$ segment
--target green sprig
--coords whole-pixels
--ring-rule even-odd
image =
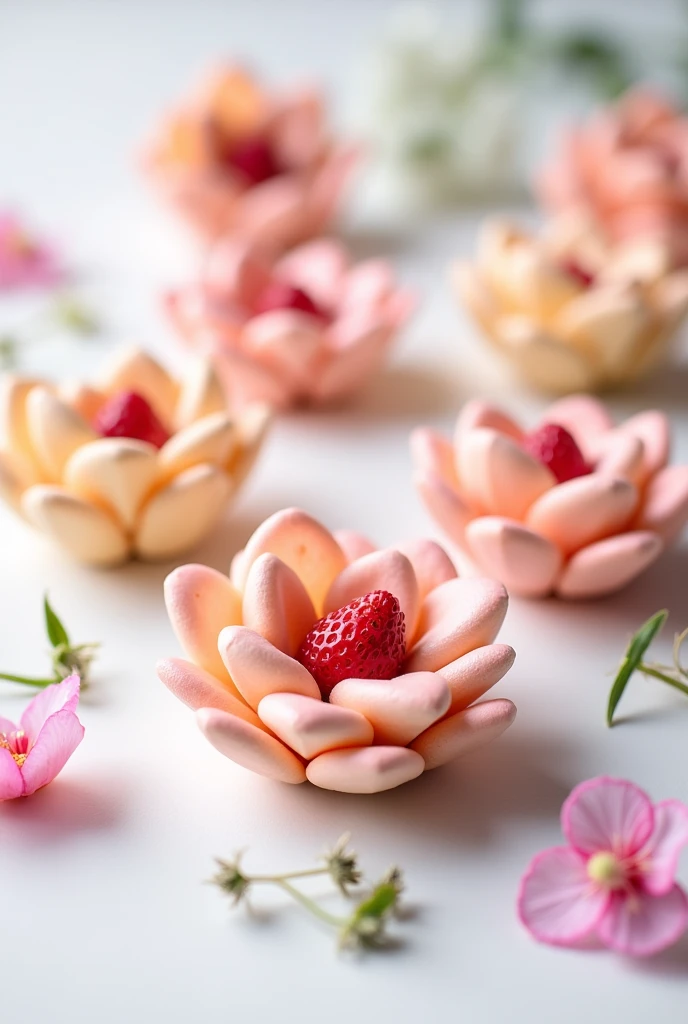
[[[88,685],[89,670],[99,644],[95,643],[71,644],[66,628],[52,607],[46,594],[44,598],[44,620],[46,633],[51,646],[51,657],[52,675],[48,677],[31,677],[10,673],[0,673],[0,680],[7,681],[38,688],[43,688],[59,682],[73,674],[79,675],[82,687]]]
[[[681,647],[688,636],[688,629],[676,636],[673,649],[673,666],[644,662],[643,657],[653,641],[663,627],[668,617],[668,610],[664,609],[655,613],[632,636],[612,685],[607,706],[607,724],[610,728],[614,723],[614,714],[619,703],[632,676],[637,672],[661,681],[688,696],[688,672],[681,663],[680,656]]]

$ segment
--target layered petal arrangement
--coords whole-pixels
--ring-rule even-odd
[[[9,375],[2,379],[0,398],[0,496],[26,520],[55,540],[80,561],[97,566],[113,566],[133,556],[145,559],[167,558],[193,546],[210,530],[251,467],[260,448],[269,418],[265,406],[253,405],[234,417],[227,411],[226,398],[211,366],[198,360],[181,383],[171,377],[157,361],[140,350],[120,349],[95,387],[79,384],[59,386]]]
[[[279,259],[269,258],[243,242],[219,242],[211,252],[202,281],[171,293],[166,300],[170,314],[183,338],[212,358],[231,400],[239,405],[261,399],[280,409],[298,404],[331,402],[349,395],[380,368],[414,304],[411,295],[396,286],[391,268],[385,260],[368,260],[351,265],[345,246],[332,239],[319,239],[301,245]]]
[[[430,514],[481,571],[502,581],[510,592],[533,598],[553,593],[562,598],[596,597],[620,589],[650,565],[680,534],[688,519],[688,466],[668,465],[670,430],[666,416],[660,411],[644,411],[616,427],[602,404],[588,395],[561,398],[546,411],[540,425],[529,434],[500,409],[478,401],[467,403],[458,419],[453,442],[428,427],[415,430],[411,443],[417,488]]]
[[[265,520],[234,560],[229,578],[203,565],[185,565],[172,572],[165,582],[165,599],[171,621],[188,659],[170,658],[158,662],[158,675],[171,691],[194,711],[205,736],[220,752],[244,767],[275,780],[295,784],[306,780],[325,789],[354,793],[371,793],[394,788],[500,735],[513,721],[516,709],[509,700],[497,699],[474,703],[510,669],[515,653],[509,646],[493,643],[507,610],[507,593],[501,585],[490,579],[460,579],[443,548],[428,539],[380,551],[362,536],[346,532],[334,535],[303,511],[289,508]]]
[[[145,159],[146,171],[165,197],[202,237],[213,239],[228,232],[286,248],[321,233],[334,217],[356,157],[353,148],[335,143],[327,128],[321,93],[313,90],[266,92],[254,78],[242,69],[228,64],[216,70],[189,99],[167,116],[149,147]]]
[[[32,699],[21,717],[19,725],[0,716],[0,801],[31,795],[51,782],[57,776],[82,740],[85,731],[76,714],[80,691],[80,680],[76,674],[64,679],[61,683],[48,686]]]
[[[688,270],[671,270],[670,251],[664,242],[648,240],[610,248],[587,217],[573,213],[552,223],[538,236],[501,221],[487,222],[481,234],[475,263],[462,262],[453,267],[453,281],[457,294],[486,336],[526,382],[535,388],[558,394],[603,389],[628,384],[651,370],[664,356],[688,313]]]
[[[655,954],[675,943],[688,929],[688,897],[675,880],[680,853],[688,843],[688,807],[676,800],[665,800],[653,806],[647,794],[631,782],[603,777],[584,782],[574,789],[562,808],[562,830],[569,845],[547,849],[534,858],[522,879],[518,900],[518,913],[523,924],[538,941],[557,946],[577,946],[592,937],[614,951],[629,956],[641,957]]]
[[[668,246],[674,265],[688,265],[688,119],[674,106],[648,89],[635,89],[626,94],[617,104],[600,112],[587,123],[571,130],[563,140],[559,151],[541,173],[537,184],[540,196],[545,205],[556,211],[577,208],[587,211],[602,225],[610,240],[615,243],[647,238],[661,241]]]

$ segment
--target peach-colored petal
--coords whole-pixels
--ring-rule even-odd
[[[376,547],[367,537],[354,531],[346,530],[333,531],[334,538],[344,554],[349,564],[360,558],[375,551]]]
[[[454,579],[443,584],[430,593],[423,603],[418,630],[418,639],[411,651],[404,667],[406,672],[440,671],[448,664],[474,648],[492,643],[501,627],[508,605],[508,596],[504,587],[493,579]]]
[[[398,599],[405,619],[406,635],[413,636],[419,610],[419,597],[418,586],[413,568],[407,557],[393,547],[364,556],[343,569],[333,581],[325,598],[323,609],[325,615],[347,604],[356,598],[377,590],[386,590]]]
[[[60,480],[65,463],[78,447],[97,438],[98,434],[82,417],[45,387],[36,386],[27,394],[26,409],[28,429],[33,448],[48,479],[56,482]]]
[[[258,706],[258,713],[263,722],[284,742],[301,756],[309,760],[328,750],[367,746],[373,742],[373,727],[362,714],[350,709],[298,694],[290,693],[272,693],[263,698]]]
[[[184,651],[194,662],[233,689],[233,685],[218,650],[218,637],[224,627],[242,623],[242,603],[241,596],[226,576],[207,566],[198,564],[187,564],[174,569],[164,580],[164,600],[173,629]]]
[[[348,258],[344,246],[335,239],[321,238],[299,246],[281,258],[275,265],[274,272],[278,277],[286,279],[306,292],[318,306],[327,310],[335,310],[345,280]]]
[[[282,166],[309,169],[320,158],[325,143],[325,114],[322,94],[318,89],[304,88],[297,93],[289,95],[281,102],[275,111],[271,123],[270,136],[275,149],[278,163]]]
[[[404,747],[376,746],[357,749],[330,751],[320,755],[308,764],[305,774],[311,783],[321,788],[347,793],[368,794],[380,792],[395,788],[419,776],[424,770],[423,758],[414,751]]]
[[[26,401],[29,393],[35,386],[41,384],[37,380],[20,378],[10,374],[0,376],[0,442],[16,456],[20,457],[35,474],[38,469],[38,463],[29,432],[27,418]]]
[[[458,418],[455,429],[455,441],[458,445],[461,438],[467,433],[479,427],[484,427],[492,429],[509,437],[517,442],[523,441],[524,433],[514,420],[502,412],[499,408],[479,399],[474,399],[469,401],[464,405]]]
[[[392,269],[388,261],[383,259],[369,259],[356,264],[350,271],[345,281],[341,298],[342,309],[376,308],[380,306],[387,297],[391,296],[394,290],[394,277]]]
[[[529,508],[535,500],[555,485],[556,481],[551,471],[511,439],[490,428],[481,427],[468,432],[460,440],[458,450],[459,477],[462,482],[462,490],[476,507],[494,515],[500,515],[519,520],[524,518]]]
[[[645,479],[644,458],[644,444],[639,438],[631,434],[615,430],[607,433],[600,438],[599,457],[595,465],[595,472],[610,477],[619,477],[629,480],[637,486],[641,486]]]
[[[531,506],[526,519],[527,527],[553,542],[566,556],[591,543],[618,532],[628,523],[638,503],[638,492],[636,487],[627,480],[609,477],[594,473],[562,483],[542,496]]]
[[[449,556],[437,542],[426,538],[416,539],[398,545],[398,550],[408,558],[413,568],[419,588],[419,599],[421,603],[429,593],[443,583],[458,576],[457,570]]]
[[[211,249],[206,264],[202,282],[211,298],[224,303],[228,296],[236,297],[238,302],[249,308],[253,308],[262,292],[269,286],[272,277],[269,264],[248,240],[231,237],[221,238]]]
[[[195,546],[212,528],[219,518],[232,492],[232,484],[226,473],[214,466],[207,464],[200,464],[187,469],[172,479],[169,484],[156,492],[143,508],[136,531],[135,546],[137,554],[144,559],[165,559]]]
[[[654,533],[647,531],[633,531],[600,541],[576,553],[565,567],[557,587],[557,593],[563,598],[584,598],[602,596],[613,592],[624,586],[655,561],[663,549],[662,540]]]
[[[0,496],[8,504],[21,514],[21,496],[26,489],[37,481],[36,474],[28,462],[19,455],[9,451],[0,450]]]
[[[414,484],[424,504],[428,511],[448,537],[461,547],[464,543],[464,529],[471,519],[473,513],[462,497],[441,478],[433,473],[422,471],[414,474]]]
[[[502,644],[490,644],[471,651],[444,667],[441,672],[442,677],[447,683],[450,689],[452,701],[449,711],[450,715],[466,708],[490,689],[506,674],[513,664],[516,652],[510,646]]]
[[[241,352],[219,346],[215,365],[230,405],[238,408],[253,402],[263,402],[277,409],[285,408],[291,403],[293,397],[287,382],[280,379],[272,369],[261,365]],[[207,344],[209,348],[213,347],[213,342],[207,338]]]
[[[306,186],[298,175],[283,174],[272,178],[244,192],[236,207],[236,231],[240,237],[252,238],[257,244],[264,244],[285,249],[313,233],[305,227],[304,209],[306,197]]]
[[[344,325],[344,320],[335,322],[330,331],[326,362],[322,365],[320,374],[313,380],[311,391],[313,400],[322,403],[333,402],[347,397],[360,387],[364,382],[379,371],[385,359],[391,337],[390,329],[387,325],[381,326],[376,322],[368,327],[357,325],[355,337],[345,344],[333,344],[335,332]]]
[[[119,564],[128,558],[130,551],[129,541],[120,525],[103,509],[79,498],[59,487],[46,485],[34,485],[22,494],[21,506],[26,517],[39,529],[63,546],[72,556],[85,563],[100,566],[110,566]]]
[[[620,432],[629,433],[639,438],[643,442],[644,448],[644,465],[643,482],[666,465],[669,457],[670,443],[670,428],[667,416],[659,410],[647,410],[628,419],[617,428]]]
[[[425,729],[448,711],[451,700],[448,686],[440,675],[430,672],[416,672],[400,675],[390,680],[352,679],[343,680],[332,689],[329,702],[337,706],[349,708],[362,714],[374,727],[376,744],[393,744],[405,746]]]
[[[208,415],[190,424],[171,436],[169,440],[159,449],[158,460],[161,478],[170,478],[199,463],[207,463],[223,468],[232,458],[239,448],[239,438],[237,426],[231,416],[226,411],[219,411]]]
[[[239,443],[233,455],[225,466],[233,481],[235,488],[239,487],[254,465],[270,427],[272,420],[272,411],[270,407],[260,403],[253,403],[242,410],[236,423]]]
[[[476,704],[432,726],[414,741],[411,748],[423,757],[427,769],[437,768],[497,738],[512,724],[516,715],[516,707],[511,701],[504,699],[494,699]]]
[[[251,566],[244,590],[242,610],[243,622],[249,628],[262,635],[281,651],[291,656],[297,653],[306,634],[310,630],[317,618],[313,605],[296,573],[276,556],[267,553],[260,556]]]
[[[103,392],[79,381],[66,381],[58,386],[57,391],[58,396],[88,423],[92,423],[95,419],[102,406],[108,399]]]
[[[439,477],[448,487],[459,490],[459,481],[456,470],[454,448],[450,441],[437,431],[427,427],[418,427],[413,430],[410,439],[411,456],[415,469],[419,472],[433,475]]]
[[[650,480],[645,491],[642,505],[634,524],[635,529],[649,530],[659,535],[666,545],[670,544],[679,537],[688,519],[688,466],[677,465],[664,467]]]
[[[99,439],[83,445],[72,454],[64,468],[64,483],[77,495],[96,504],[104,504],[128,530],[133,527],[141,506],[153,487],[157,471],[157,451],[153,445],[132,439],[112,437]]]
[[[563,562],[561,552],[552,542],[519,523],[502,517],[488,516],[472,520],[466,531],[466,541],[471,555],[482,571],[498,579],[512,592],[522,596],[535,597],[543,596],[551,591]]]
[[[575,438],[586,457],[592,448],[595,452],[600,436],[613,428],[613,422],[603,404],[593,396],[580,394],[568,396],[557,401],[548,407],[541,418],[541,422],[558,424],[566,428]]]
[[[310,673],[297,661],[282,652],[261,635],[244,626],[231,626],[222,630],[218,640],[218,648],[226,668],[240,693],[250,706],[256,708],[264,697],[273,693],[286,693],[299,694],[319,701],[320,692]]]
[[[197,665],[180,658],[159,659],[156,668],[159,678],[176,697],[193,710],[197,710],[203,707],[220,709],[238,717],[258,728],[263,728],[261,721],[255,713],[239,696],[234,694],[213,675]]]
[[[216,413],[225,411],[227,402],[225,394],[218,377],[210,361],[206,359],[195,359],[185,372],[174,414],[174,427],[179,430],[202,418]]]
[[[211,744],[222,754],[248,770],[275,780],[291,784],[298,784],[305,781],[306,775],[302,762],[281,742],[261,729],[223,710],[212,708],[201,708],[196,715],[199,727]]]
[[[293,309],[276,309],[251,318],[245,325],[241,335],[241,345],[246,354],[285,380],[289,388],[301,393],[309,392],[315,370],[315,362],[322,346],[323,329],[319,321],[309,314]]]

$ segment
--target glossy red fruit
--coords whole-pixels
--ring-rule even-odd
[[[286,281],[275,279],[263,290],[255,304],[255,312],[259,314],[280,309],[295,309],[323,319],[329,319],[323,311],[304,290],[294,286]]]
[[[528,435],[523,442],[523,447],[544,465],[548,467],[560,483],[591,473],[593,469],[586,462],[581,451],[572,435],[563,426],[553,423],[546,423]]]
[[[572,258],[564,261],[561,265],[562,270],[584,288],[590,288],[594,283],[596,278],[594,273],[587,269],[575,259]]]
[[[280,171],[270,142],[263,137],[249,137],[234,143],[224,155],[224,162],[233,169],[239,172],[247,181],[249,185],[257,185],[278,175]]]
[[[145,441],[159,448],[170,438],[169,434],[145,398],[132,390],[116,394],[101,408],[94,422],[94,428],[104,437],[119,437]]]
[[[325,700],[329,699],[330,692],[337,683],[348,678],[377,679],[381,680],[392,679],[397,673],[406,655],[404,615],[397,598],[387,591],[378,590],[356,599],[319,620],[304,639],[297,658],[313,675]]]

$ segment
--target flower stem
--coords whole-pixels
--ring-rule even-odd
[[[683,684],[679,680],[645,664],[646,663],[640,663],[639,668],[643,673],[666,683],[688,696],[688,685]]]
[[[24,685],[40,688],[44,688],[60,681],[54,677],[46,679],[27,677],[12,674],[0,673],[0,679]]]
[[[277,875],[254,875],[246,876],[248,881],[252,883],[256,882],[281,884],[281,882],[294,879],[324,875],[328,873],[328,867],[317,868],[285,873]]]
[[[293,886],[284,878],[275,878],[273,881],[312,914],[324,922],[334,927],[341,928],[346,924],[345,920],[329,913],[299,890]]]

